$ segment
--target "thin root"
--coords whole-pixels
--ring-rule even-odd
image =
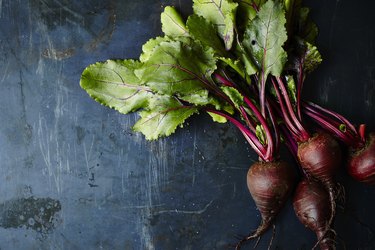
[[[269,243],[268,250],[270,250],[273,243],[273,241],[275,237],[276,232],[276,228],[274,224],[273,225],[272,236]]]
[[[313,247],[312,250],[316,249],[320,243],[324,240],[331,242],[330,244],[332,244],[334,246],[336,243],[335,239],[337,235],[336,231],[331,228],[327,225],[327,227],[323,235],[321,236]],[[331,233],[333,234],[333,238],[330,234],[327,239],[327,234],[329,234]]]
[[[240,250],[241,247],[244,243],[253,239],[257,239],[257,240],[254,246],[254,250],[258,245],[262,235],[265,233],[268,228],[270,224],[269,221],[265,222],[263,220],[261,224],[256,231],[249,235],[241,239],[237,244],[235,248],[235,250]],[[274,233],[271,240],[271,245],[274,237]]]

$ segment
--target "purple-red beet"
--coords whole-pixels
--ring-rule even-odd
[[[337,194],[336,185],[333,179],[335,173],[342,163],[342,155],[340,146],[336,140],[331,135],[324,133],[317,133],[306,141],[299,144],[297,153],[300,165],[307,175],[312,177],[322,183],[326,189],[329,195],[332,214],[328,222],[331,224],[335,215]]]
[[[351,153],[348,160],[348,172],[352,177],[358,181],[372,185],[375,185],[375,133],[370,133],[366,140],[366,145],[358,150]]]
[[[366,137],[366,124],[361,124],[357,127],[352,124],[351,122],[341,115],[337,113],[310,102],[305,103],[303,103],[304,113],[325,130],[347,145],[350,149],[349,156],[347,160],[347,168],[348,172],[355,180],[372,185],[375,185],[375,132],[371,133]]]
[[[247,185],[251,195],[261,215],[262,221],[258,228],[251,234],[238,243],[236,249],[239,249],[244,242],[251,239],[257,238],[263,234],[269,227],[274,219],[285,203],[295,184],[296,174],[292,166],[285,162],[281,161],[277,161],[275,162],[255,162],[250,168],[247,174]]]
[[[328,134],[324,133],[317,133],[309,139],[307,141],[303,142],[298,145],[298,156],[299,162],[302,168],[310,175],[324,183],[332,183],[334,174],[340,166],[342,161],[341,160],[342,156],[340,146],[334,138]]]
[[[298,185],[293,198],[293,206],[296,214],[301,223],[307,227],[311,230],[317,235],[318,241],[319,246],[321,250],[330,250],[335,249],[334,233],[331,229],[331,225],[329,221],[332,216],[333,211],[331,209],[330,202],[330,198],[328,193],[326,189],[319,183],[315,181],[304,179]]]

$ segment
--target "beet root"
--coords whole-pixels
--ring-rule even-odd
[[[330,250],[335,249],[334,231],[331,228],[330,219],[335,211],[331,211],[330,199],[329,194],[325,188],[318,182],[310,180],[304,179],[298,185],[293,198],[293,206],[296,214],[301,223],[317,234],[318,244],[321,250]]]
[[[375,133],[370,133],[366,140],[366,145],[362,148],[358,150],[351,152],[348,161],[347,168],[348,172],[355,180],[371,185],[375,185]]]
[[[298,145],[298,152],[297,152],[300,165],[305,170],[307,174],[323,182],[324,183],[328,182],[332,182],[332,179],[335,173],[340,166],[342,162],[342,156],[341,149],[338,143],[331,135],[324,133],[317,133],[307,141],[303,142]]]
[[[281,161],[275,162],[255,162],[250,168],[247,174],[247,185],[250,193],[261,215],[262,222],[257,229],[251,234],[243,239],[237,244],[236,249],[240,249],[240,247],[244,242],[258,237],[265,233],[278,213],[284,205],[295,184],[296,174],[292,166],[285,162]]]
[[[333,177],[340,166],[342,162],[342,154],[340,146],[336,140],[330,135],[326,133],[317,133],[307,141],[303,142],[298,145],[298,158],[300,165],[307,175],[321,182],[326,189],[329,195],[332,214],[328,224],[332,224],[336,209],[336,199],[343,199],[343,197],[339,197],[339,195],[343,195],[343,190],[334,182]]]

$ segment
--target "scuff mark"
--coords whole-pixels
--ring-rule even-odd
[[[324,82],[320,88],[320,98],[322,102],[326,103],[328,102],[330,87],[334,85],[338,81],[335,79],[330,78],[332,77],[328,77],[328,80],[327,77],[324,81]]]
[[[209,207],[213,202],[213,200],[212,200],[206,204],[203,208],[196,210],[182,210],[176,209],[162,210],[156,211],[152,214],[158,215],[166,213],[186,214],[193,214],[198,215],[202,214],[207,211],[207,210]]]
[[[59,50],[54,48],[46,48],[48,49],[44,49],[41,55],[45,58],[57,60],[63,60],[72,57],[75,53],[75,48],[71,48],[63,49]]]
[[[60,201],[49,198],[37,198],[32,196],[28,198],[22,198],[9,200],[4,202],[0,204],[0,226],[6,229],[13,228],[20,228],[31,229],[45,235],[51,232],[60,224],[59,213],[61,209],[61,205]]]
[[[149,208],[143,211],[145,212],[140,216],[139,221],[140,219],[139,223],[136,224],[142,227],[137,230],[138,231],[140,232],[141,245],[140,248],[143,249],[154,250],[155,248],[154,243],[153,245],[152,235],[150,231],[150,228],[147,223],[144,222],[148,220],[146,219],[149,218],[151,213]]]
[[[100,43],[103,43],[111,40],[116,26],[116,18],[115,5],[114,1],[110,1],[108,9],[109,12],[108,17],[107,23],[103,29],[99,31],[98,35],[95,36],[92,40],[87,46],[89,51],[95,50]]]
[[[70,162],[69,157],[71,149],[70,145],[64,141],[60,141],[58,138],[58,131],[56,125],[54,129],[49,129],[46,119],[39,114],[38,134],[39,146],[43,160],[46,166],[45,174],[47,174],[50,178],[50,185],[54,184],[58,193],[61,193],[63,187],[62,174],[70,171]]]

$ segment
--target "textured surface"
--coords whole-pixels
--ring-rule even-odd
[[[0,249],[224,249],[227,244],[235,241],[234,234],[244,234],[256,227],[260,219],[246,188],[246,168],[257,159],[237,131],[229,125],[214,124],[204,115],[191,119],[188,125],[170,138],[148,143],[144,138],[129,129],[136,119],[134,115],[125,116],[95,103],[79,86],[79,79],[83,69],[89,64],[111,58],[138,58],[143,43],[161,32],[159,20],[163,5],[174,5],[186,15],[191,12],[191,0],[165,1],[147,0],[138,1],[102,0],[79,1],[63,0],[0,0]],[[355,122],[365,122],[371,130],[375,130],[375,31],[373,27],[375,2],[368,0],[356,4],[348,0],[327,1],[323,4],[310,0],[308,4],[313,6],[313,16],[321,30],[318,43],[325,62],[306,84],[305,95],[345,115]],[[374,188],[355,183],[342,173],[341,179],[347,189],[347,208],[338,212],[336,227],[339,237],[339,248],[356,249],[374,249],[375,215]],[[315,241],[314,235],[300,225],[289,204],[282,212],[276,224],[276,234],[272,246],[277,249],[310,249]],[[267,249],[270,232],[260,242],[259,249]]]

